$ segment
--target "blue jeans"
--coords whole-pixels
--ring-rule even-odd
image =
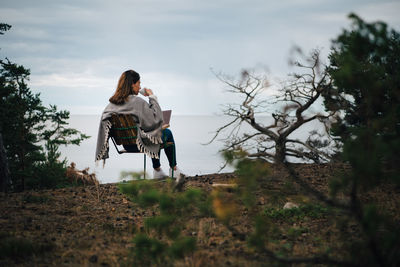
[[[172,132],[168,129],[164,129],[162,132],[162,138],[164,146],[164,150],[169,162],[169,166],[172,168],[176,166],[177,165],[176,160],[176,153],[175,144]],[[137,146],[138,145],[124,145],[123,148],[129,152],[140,152]],[[152,158],[152,164],[154,169],[158,168],[161,166],[160,161],[160,159]],[[172,142],[171,146],[166,144],[170,142]],[[160,152],[159,150],[158,156],[160,157]]]

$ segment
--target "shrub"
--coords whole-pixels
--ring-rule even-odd
[[[137,230],[133,242],[135,246],[132,251],[134,264],[144,266],[153,264],[166,265],[172,265],[174,260],[182,258],[187,254],[193,252],[196,247],[196,239],[182,234],[188,219],[198,216],[208,216],[212,209],[210,200],[203,191],[196,189],[189,189],[183,192],[174,192],[171,180],[169,180],[161,187],[158,182],[147,180],[136,180],[129,183],[121,183],[119,187],[122,193],[126,194],[129,198],[141,208],[150,209],[154,215],[144,220],[144,228]]]

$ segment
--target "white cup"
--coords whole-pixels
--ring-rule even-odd
[[[143,88],[139,90],[139,93],[143,95],[145,95],[146,91],[145,92],[145,88]]]

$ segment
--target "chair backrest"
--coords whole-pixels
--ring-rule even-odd
[[[132,145],[136,144],[137,132],[137,128],[136,123],[133,116],[132,115],[124,114],[112,114],[111,119],[112,126],[111,131],[111,136],[115,141],[118,145]]]

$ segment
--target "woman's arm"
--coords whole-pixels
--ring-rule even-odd
[[[133,97],[133,108],[139,120],[142,129],[146,131],[150,131],[160,127],[163,122],[163,115],[156,96],[152,94],[149,97],[149,103],[146,101],[139,97]]]

